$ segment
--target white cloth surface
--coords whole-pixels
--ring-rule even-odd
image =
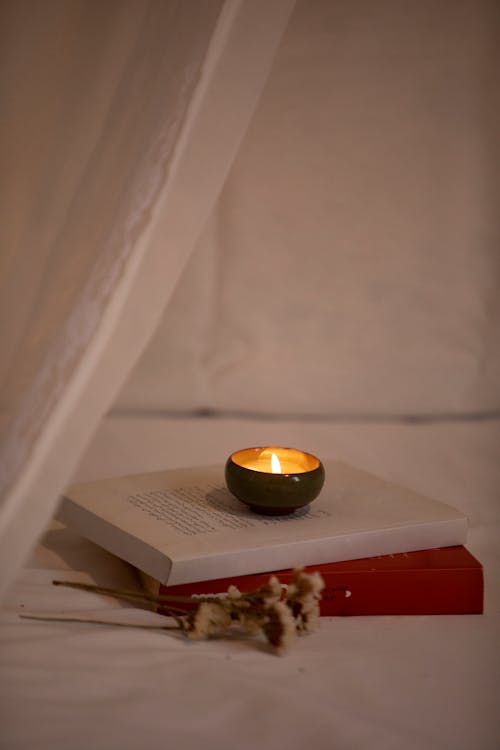
[[[273,423],[264,420],[166,419],[107,418],[81,464],[77,477],[90,479],[113,474],[225,460],[227,452],[247,445],[278,441],[308,449],[325,458],[340,458],[446,500],[470,515],[469,549],[485,564],[486,612],[481,616],[323,618],[319,632],[301,640],[283,657],[272,656],[258,642],[237,640],[190,643],[167,633],[76,623],[38,622],[18,619],[18,609],[103,613],[123,619],[130,610],[105,597],[50,586],[52,577],[76,578],[131,586],[131,571],[126,565],[61,527],[50,530],[7,598],[0,622],[0,747],[5,748],[107,748],[114,750],[133,748],[219,749],[290,748],[404,750],[497,750],[499,737],[498,696],[500,689],[500,560],[498,541],[500,522],[500,421],[420,425],[392,424]]]

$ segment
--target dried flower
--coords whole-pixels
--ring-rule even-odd
[[[187,617],[184,626],[190,637],[199,638],[222,634],[237,624],[242,629],[252,635],[262,632],[277,653],[281,653],[289,647],[297,634],[309,633],[316,629],[319,621],[319,602],[324,583],[319,573],[308,574],[302,569],[297,569],[294,573],[293,579],[283,600],[283,587],[276,576],[271,576],[267,583],[250,592],[243,593],[234,586],[229,586],[226,598],[201,603],[195,613]]]
[[[276,653],[283,653],[293,642],[297,635],[311,632],[317,627],[319,620],[319,602],[324,583],[319,572],[307,573],[302,569],[296,569],[285,596],[282,592],[284,588],[276,576],[271,576],[267,583],[252,591],[243,593],[235,586],[230,586],[225,597],[202,597],[194,610],[188,611],[169,605],[175,603],[193,604],[190,597],[165,596],[156,597],[146,593],[122,591],[81,583],[54,581],[54,585],[61,585],[113,596],[131,601],[137,604],[169,604],[168,616],[175,619],[177,626],[165,625],[156,627],[163,629],[180,629],[190,638],[194,640],[229,634],[235,626],[251,635],[263,634]],[[68,619],[46,616],[32,617],[36,619]],[[155,627],[137,625],[136,627]]]

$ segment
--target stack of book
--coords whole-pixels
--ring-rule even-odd
[[[482,613],[483,609],[483,568],[464,546],[467,539],[467,518],[454,508],[339,462],[325,463],[326,481],[320,496],[306,508],[289,516],[275,517],[255,515],[229,493],[225,486],[222,467],[207,467],[135,475],[75,485],[66,490],[57,517],[74,530],[138,568],[149,589],[160,594],[191,596],[194,604],[199,596],[222,595],[232,583],[242,591],[249,591],[276,574],[284,586],[290,581],[293,569],[299,566],[320,571],[326,584],[320,605],[321,615],[448,614]]]

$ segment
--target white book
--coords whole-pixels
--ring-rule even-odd
[[[307,507],[289,516],[274,517],[257,515],[230,494],[225,485],[223,467],[206,467],[150,473],[77,484],[68,489],[60,504],[58,518],[78,533],[125,560],[160,582],[172,585],[380,555],[465,544],[467,532],[467,517],[452,507],[339,462],[325,462],[326,480],[320,495]]]

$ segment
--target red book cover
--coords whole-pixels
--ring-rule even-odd
[[[481,563],[463,546],[450,547],[383,556],[305,567],[308,571],[319,570],[325,582],[320,608],[322,616],[442,614],[479,614],[483,612],[483,571]],[[266,582],[271,575],[276,575],[284,586],[291,582],[293,570],[284,570],[271,573],[262,573],[173,586],[161,585],[156,590],[161,595],[192,596],[195,604],[197,596],[222,595],[232,583],[243,592],[249,591]]]

